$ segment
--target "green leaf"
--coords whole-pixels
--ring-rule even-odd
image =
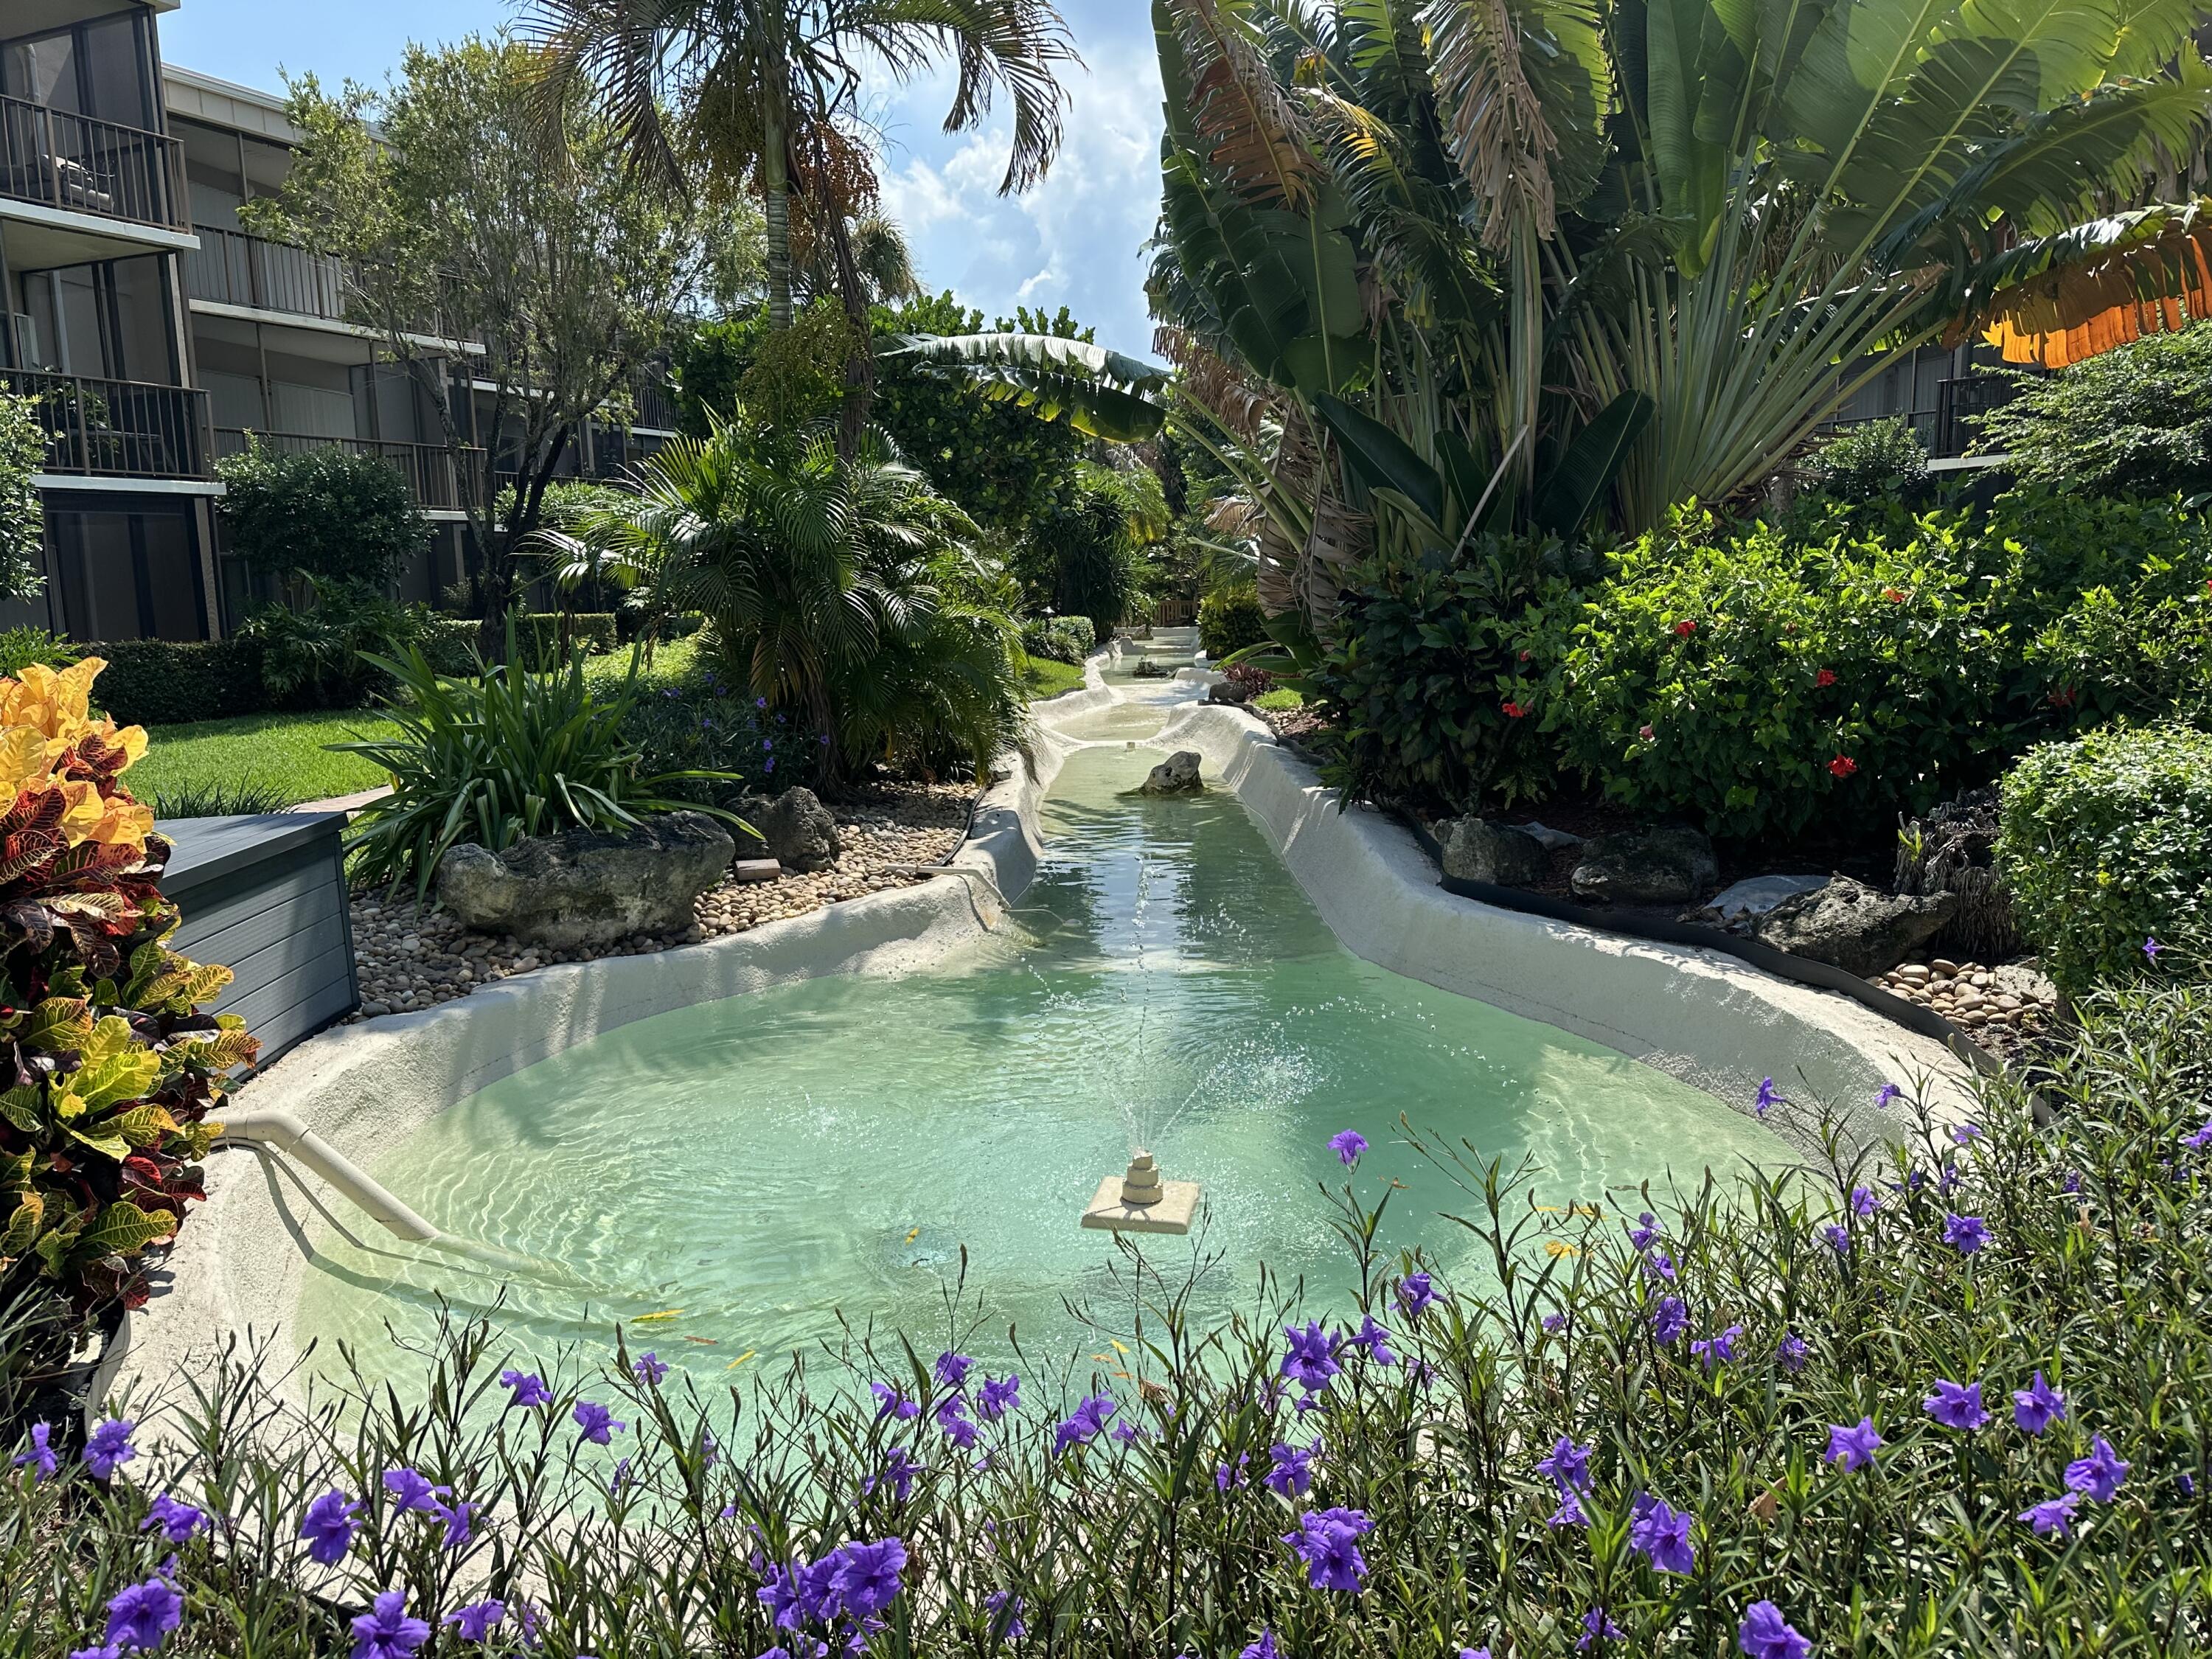
[[[1610,488],[1656,411],[1656,403],[1646,392],[1632,390],[1622,392],[1579,432],[1539,488],[1534,518],[1538,526],[1565,539],[1575,536]]]
[[[1339,441],[1347,462],[1367,488],[1395,489],[1412,502],[1435,527],[1443,528],[1445,503],[1444,480],[1395,433],[1332,394],[1322,392],[1313,397],[1313,408]]]

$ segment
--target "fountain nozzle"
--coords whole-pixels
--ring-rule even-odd
[[[1140,1147],[1134,1152],[1124,1175],[1104,1176],[1080,1221],[1085,1228],[1172,1234],[1188,1233],[1201,1191],[1198,1182],[1164,1181],[1153,1154]]]

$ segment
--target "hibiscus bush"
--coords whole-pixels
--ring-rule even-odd
[[[1407,1129],[1408,1140],[1455,1175],[1487,1267],[1451,1285],[1419,1255],[1383,1257],[1373,1244],[1391,1184],[1363,1169],[1364,1142],[1339,1137],[1346,1183],[1313,1218],[1340,1233],[1361,1288],[1340,1304],[1309,1306],[1279,1284],[1226,1328],[1197,1326],[1184,1291],[1212,1253],[1152,1240],[1096,1310],[1096,1356],[1057,1366],[1005,1346],[969,1357],[988,1312],[951,1301],[945,1329],[822,1353],[727,1389],[694,1389],[656,1354],[622,1344],[532,1361],[504,1352],[481,1324],[449,1328],[419,1383],[387,1389],[319,1354],[330,1391],[300,1411],[274,1406],[266,1362],[249,1352],[170,1401],[117,1401],[77,1454],[55,1424],[22,1428],[0,1503],[0,1599],[11,1659],[54,1659],[94,1649],[386,1659],[483,1651],[641,1659],[702,1654],[1387,1659],[1494,1656],[2201,1654],[2212,1641],[2212,1353],[2204,1328],[2212,1232],[2212,992],[2183,984],[2087,998],[2078,1042],[2037,1085],[1984,1081],[1970,1121],[1941,1121],[1886,1088],[1863,1146],[1783,1086],[1761,1091],[1766,1111],[1801,1115],[1815,1156],[1668,1193],[1546,1194],[1542,1175]]]
[[[253,1058],[257,1048],[237,1018],[199,1012],[231,979],[227,968],[198,966],[165,947],[180,917],[159,889],[168,847],[122,779],[146,747],[145,732],[88,712],[94,682],[104,665],[95,657],[59,672],[28,665],[19,679],[0,679],[0,1037],[9,1066],[0,1089],[0,1309],[12,1309],[35,1287],[56,1289],[76,1316],[146,1299],[146,1266],[202,1193],[198,1163],[210,1146],[209,1113],[223,1094],[225,1077]]]

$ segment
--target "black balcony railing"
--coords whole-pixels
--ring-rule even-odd
[[[216,446],[218,455],[229,456],[244,453],[252,443],[273,451],[295,453],[332,447],[377,457],[398,470],[407,481],[418,505],[428,509],[460,509],[464,504],[453,453],[442,445],[392,440],[331,437],[224,428],[216,430]],[[472,447],[464,451],[464,462],[481,477],[483,452]]]
[[[167,136],[70,112],[12,97],[0,95],[0,195],[72,211],[179,230],[190,229],[180,143]]]
[[[0,368],[0,390],[32,400],[49,440],[44,470],[61,474],[162,478],[204,478],[210,475],[207,393],[191,388]]]
[[[195,226],[201,246],[185,257],[185,288],[190,299],[341,321],[344,312],[343,268],[338,260],[295,246],[215,227]]]
[[[649,380],[636,387],[634,395],[634,424],[638,427],[661,431],[675,431],[678,426],[678,412],[671,393],[665,385],[657,380]]]

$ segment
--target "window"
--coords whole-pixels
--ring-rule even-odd
[[[193,529],[186,508],[152,508],[131,512],[56,507],[48,512],[50,562],[60,625],[70,637],[85,641],[145,638],[198,640],[207,637]]]
[[[149,61],[143,17],[134,9],[64,29],[0,43],[0,93],[56,109],[143,130],[158,130],[159,121],[149,94]]]

